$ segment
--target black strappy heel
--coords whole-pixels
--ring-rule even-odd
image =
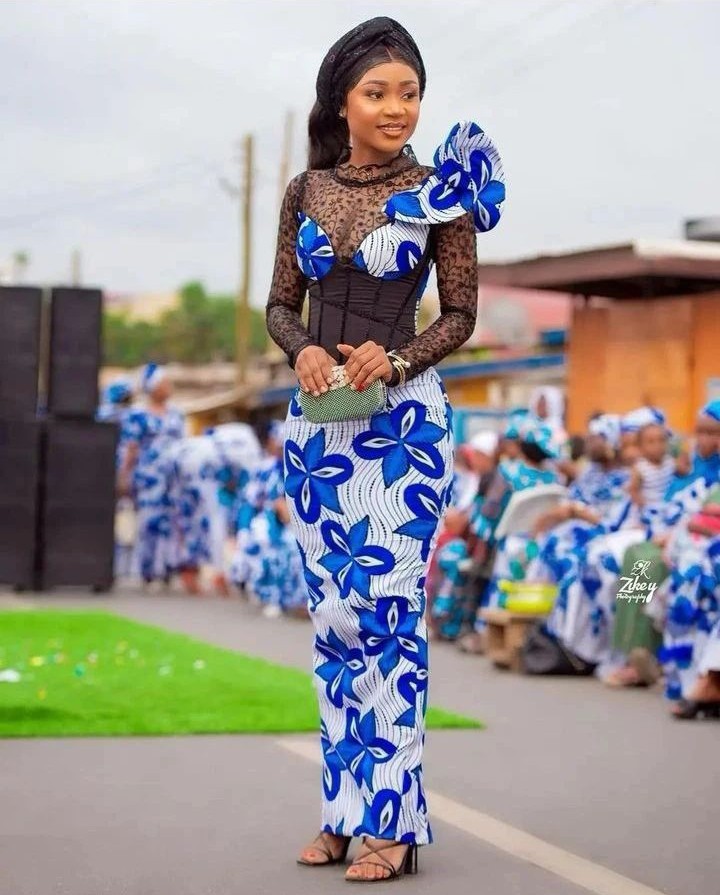
[[[395,867],[380,853],[391,848],[395,848],[403,844],[394,841],[376,848],[364,839],[363,844],[369,851],[369,853],[377,855],[381,863],[356,859],[351,866],[360,866],[364,865],[381,866],[389,871],[389,875],[384,877],[374,879],[357,877],[345,877],[347,882],[370,883],[386,882],[400,879],[405,874],[411,875],[418,873],[418,846],[414,844],[407,846],[407,851],[399,867]]]
[[[700,701],[688,699],[680,699],[678,703],[678,711],[671,711],[672,717],[682,720],[691,720],[698,716],[709,718],[720,718],[720,700],[706,701]]]
[[[316,862],[305,860],[301,858],[297,859],[297,864],[302,866],[319,867],[332,866],[345,863],[352,836],[342,837],[344,841],[342,849],[339,855],[335,856],[324,838],[327,835],[323,830],[308,847],[320,852],[327,857],[327,861],[320,861]]]

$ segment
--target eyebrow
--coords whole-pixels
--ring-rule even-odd
[[[389,86],[389,82],[382,80],[375,79],[371,79],[363,82],[363,86],[371,84],[382,86]],[[400,86],[404,86],[417,85],[418,83],[416,79],[411,79],[400,82]]]

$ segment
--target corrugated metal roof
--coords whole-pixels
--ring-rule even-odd
[[[646,297],[689,294],[720,289],[720,245],[686,240],[640,240],[627,243],[545,254],[503,263],[481,264],[478,269],[481,284],[555,290],[576,294],[602,296],[613,298]]]

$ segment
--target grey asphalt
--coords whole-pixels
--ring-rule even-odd
[[[341,869],[308,870],[294,865],[296,850],[313,835],[318,823],[319,767],[277,746],[276,737],[228,736],[0,740],[0,895],[170,895],[229,895],[233,893],[318,893],[346,891]],[[720,889],[720,772],[720,726],[712,722],[681,723],[670,720],[658,691],[610,691],[591,679],[532,679],[495,671],[485,659],[463,655],[448,644],[431,646],[431,703],[485,720],[486,731],[430,731],[427,742],[426,777],[428,788],[670,895],[712,895]],[[241,601],[124,592],[102,597],[74,594],[4,599],[13,605],[102,606],[132,618],[186,633],[213,643],[305,669],[309,668],[311,628],[306,622],[266,619]],[[415,891],[500,895],[576,895],[587,891],[444,824],[434,822],[436,844],[420,853],[421,875],[401,882]]]

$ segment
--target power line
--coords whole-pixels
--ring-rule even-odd
[[[527,52],[539,48],[546,49],[549,44],[598,18],[613,17],[620,13],[631,12],[641,7],[643,0],[612,0],[594,7],[585,15],[566,20],[557,28],[520,48],[514,59],[510,59],[505,65],[491,66],[472,75],[474,79],[487,80],[491,85],[490,89],[493,95],[500,93],[513,83],[518,77],[531,70],[537,70],[536,66],[554,58],[543,52],[533,54]],[[504,83],[501,77],[499,85],[495,79],[506,74]],[[567,2],[561,5],[567,6]]]
[[[24,189],[16,195],[18,201],[39,200],[62,200],[69,194],[76,196],[78,192],[114,189],[134,185],[138,178],[154,178],[158,175],[169,174],[208,163],[206,158],[195,155],[175,162],[158,164],[141,170],[133,171],[128,171],[106,179],[71,183],[66,181],[54,184],[57,188],[45,189],[41,191],[31,191]],[[13,200],[13,196],[6,193],[4,201],[6,205]]]
[[[204,168],[197,171],[191,179],[185,175],[181,178],[165,179],[138,184],[132,187],[119,190],[111,191],[103,195],[93,197],[62,205],[47,208],[39,212],[26,212],[15,215],[0,217],[0,229],[8,229],[18,226],[28,225],[46,220],[50,218],[69,214],[99,205],[121,201],[130,198],[196,181],[200,175],[208,175],[216,170],[215,166],[205,163]]]
[[[507,23],[489,35],[483,34],[481,42],[483,59],[487,57],[488,49],[491,56],[499,54],[506,57],[507,51],[508,39],[515,40],[518,36],[518,27],[526,28],[532,23],[553,14],[558,9],[571,7],[575,0],[555,0],[547,5],[535,9],[526,15]],[[465,51],[455,58],[455,63],[461,65],[470,58],[478,57],[478,48],[474,47]],[[458,20],[457,25],[461,28],[467,24],[466,17],[464,13]]]

